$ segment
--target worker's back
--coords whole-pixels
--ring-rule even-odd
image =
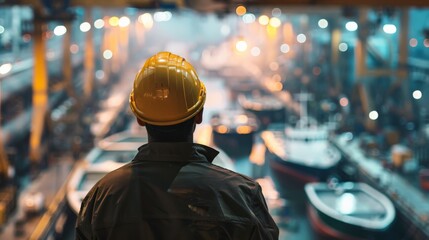
[[[90,201],[86,209],[81,210],[85,218],[77,221],[90,221],[96,215],[95,221],[91,222],[93,237],[100,239],[220,239],[275,239],[278,235],[278,230],[275,224],[269,216],[259,185],[249,178],[210,163],[218,152],[202,145],[187,143],[149,143],[139,149],[139,153],[131,163],[111,173],[92,189],[85,201]],[[78,230],[78,235],[85,233],[84,229]]]

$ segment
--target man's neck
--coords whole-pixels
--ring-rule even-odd
[[[153,137],[149,136],[148,137],[148,141],[149,143],[162,142],[186,142],[193,143],[193,136],[181,139],[157,139]]]

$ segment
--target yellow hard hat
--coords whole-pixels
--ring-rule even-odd
[[[136,76],[129,100],[131,109],[137,118],[149,124],[161,126],[174,125],[185,121],[196,115],[203,107],[206,97],[206,89],[203,83],[199,79],[195,70],[192,65],[183,58],[169,52],[159,52],[147,60],[142,68]]]

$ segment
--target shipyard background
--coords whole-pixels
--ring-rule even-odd
[[[197,127],[196,140],[219,147],[230,157],[233,169],[258,180],[264,188],[268,204],[281,230],[280,239],[317,239],[318,235],[307,217],[307,200],[301,189],[291,188],[288,173],[276,172],[269,156],[273,154],[263,136],[274,124],[295,124],[302,115],[299,96],[306,96],[306,113],[319,123],[329,126],[329,143],[341,152],[341,158],[334,171],[320,181],[342,181],[365,182],[385,195],[395,204],[396,217],[384,239],[429,239],[429,1],[411,0],[405,2],[383,1],[304,1],[166,0],[154,1],[124,0],[98,1],[2,0],[0,6],[0,239],[73,239],[75,216],[67,201],[68,184],[72,174],[81,163],[87,160],[89,152],[107,137],[131,128],[134,119],[128,107],[128,95],[135,75],[146,58],[159,51],[170,51],[183,56],[194,65],[208,92],[203,124]],[[280,104],[280,112],[269,112],[270,106],[259,103],[248,108],[244,97],[257,97],[269,94],[273,105]],[[243,112],[250,115],[245,120],[233,116],[242,116]],[[219,125],[222,117],[231,119]]]

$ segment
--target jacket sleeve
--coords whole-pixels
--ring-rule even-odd
[[[253,235],[252,239],[277,240],[279,237],[279,230],[275,222],[270,214],[264,197],[262,193],[262,190],[259,184],[257,184],[257,188],[254,197],[253,204],[254,208],[253,210],[256,217],[259,221],[259,228]]]
[[[96,198],[95,195],[96,195],[95,186],[85,197],[82,202],[80,210],[77,218],[76,227],[76,238],[77,240],[81,240],[94,239],[94,236],[92,230],[92,219],[94,206],[94,202]]]

